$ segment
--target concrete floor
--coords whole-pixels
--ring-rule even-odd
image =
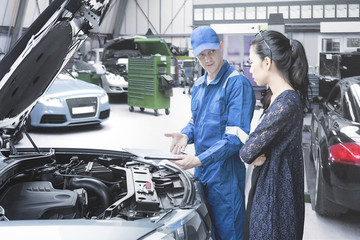
[[[165,132],[177,132],[181,130],[190,118],[190,97],[183,93],[183,89],[174,87],[173,96],[171,100],[170,115],[165,115],[165,110],[159,110],[159,116],[154,116],[152,109],[146,109],[142,113],[136,106],[134,112],[129,112],[129,108],[126,102],[126,97],[111,97],[111,111],[110,118],[99,126],[88,126],[63,129],[52,129],[38,130],[30,133],[38,147],[76,147],[87,148],[110,149],[135,148],[156,149],[164,151],[168,151],[171,140],[163,136]],[[308,240],[313,239],[360,239],[360,213],[356,213],[352,212],[338,218],[329,218],[318,215],[312,209],[311,203],[305,203],[305,222],[304,239]],[[16,147],[27,147],[32,146],[27,139],[23,139]],[[251,127],[254,128],[260,115],[260,111],[256,110]],[[194,150],[193,145],[189,145],[185,151],[189,154],[194,154]]]

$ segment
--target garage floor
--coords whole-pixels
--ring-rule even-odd
[[[153,110],[147,108],[143,113],[136,107],[134,112],[129,112],[128,106],[126,102],[126,97],[111,97],[111,111],[110,118],[102,124],[98,126],[75,127],[66,129],[37,130],[30,134],[38,147],[70,147],[93,148],[106,149],[137,148],[156,149],[168,151],[171,139],[164,137],[164,133],[180,131],[190,118],[190,97],[183,93],[183,88],[173,88],[174,92],[171,100],[170,115],[165,115],[165,110],[159,110],[159,116],[154,116]],[[328,218],[317,215],[312,209],[311,203],[306,203],[304,239],[359,239],[360,233],[360,213],[349,213],[339,218]],[[308,195],[312,190],[312,183],[313,179],[310,177],[306,179],[306,194]],[[27,147],[32,146],[27,139],[23,139],[16,147]],[[256,110],[251,127],[254,128],[260,115],[260,111]],[[192,145],[188,145],[186,152],[189,154],[194,154],[194,149]],[[305,165],[310,166],[308,160],[305,155]],[[306,170],[306,177],[311,174],[311,168],[310,171]],[[309,117],[306,117],[305,123],[309,122]],[[306,144],[306,136],[304,141]]]

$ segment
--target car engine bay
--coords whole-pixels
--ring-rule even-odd
[[[192,185],[186,175],[178,169],[168,164],[159,166],[138,160],[132,154],[125,152],[115,155],[80,153],[73,152],[60,154],[51,149],[48,154],[21,153],[15,156],[10,156],[3,161],[9,165],[0,169],[2,178],[0,182],[0,205],[5,211],[5,215],[8,220],[63,219],[107,219],[115,217],[131,220],[144,218],[155,217],[175,207],[182,207],[192,202],[193,197],[191,192]]]

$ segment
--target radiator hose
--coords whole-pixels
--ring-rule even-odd
[[[98,180],[89,178],[71,178],[69,182],[69,187],[71,190],[80,188],[84,188],[88,193],[93,194],[97,196],[100,202],[99,211],[100,214],[102,212],[111,205],[111,194],[109,188],[102,182]]]

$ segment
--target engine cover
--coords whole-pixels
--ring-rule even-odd
[[[38,181],[34,182],[25,182],[16,184],[8,188],[0,198],[0,205],[5,209],[7,217],[11,220],[47,219],[72,219],[81,217],[83,211],[84,205],[87,201],[86,192],[82,189],[74,190],[76,191],[54,189],[51,182],[43,181]]]

